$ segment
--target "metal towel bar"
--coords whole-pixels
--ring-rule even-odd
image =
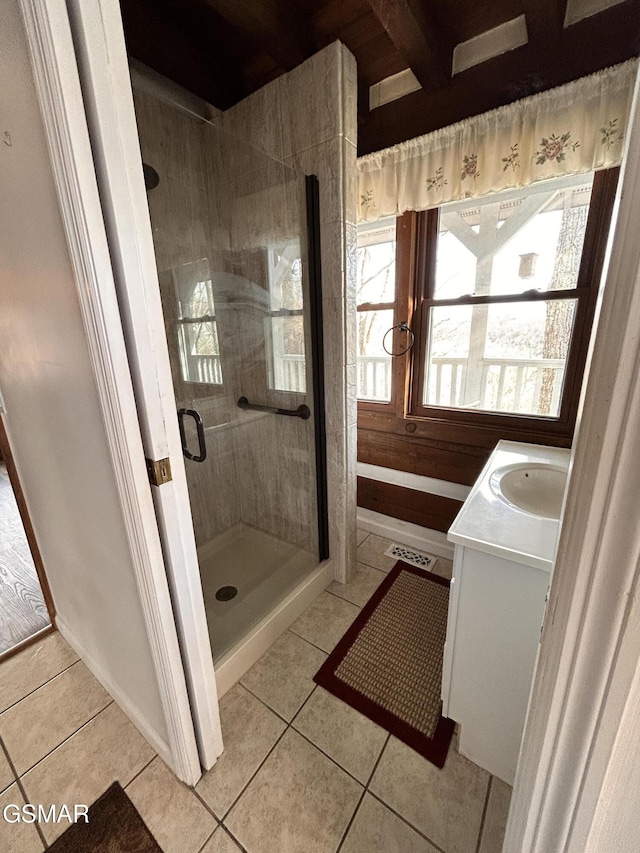
[[[276,407],[259,405],[250,403],[246,397],[242,396],[237,400],[237,406],[244,410],[252,410],[300,418],[304,420],[308,419],[311,413],[309,407],[304,404],[300,405],[297,409],[287,409]]]

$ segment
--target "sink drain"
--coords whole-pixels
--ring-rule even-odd
[[[215,596],[218,601],[228,601],[237,596],[238,590],[235,586],[223,586],[216,592]]]

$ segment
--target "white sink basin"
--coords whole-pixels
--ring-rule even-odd
[[[546,571],[552,568],[559,527],[559,519],[571,455],[568,449],[501,440],[497,445],[448,532],[448,539],[454,543],[526,566]]]
[[[566,484],[567,470],[557,465],[533,462],[509,465],[496,469],[491,475],[490,484],[493,491],[501,500],[527,513],[546,518],[559,519]]]

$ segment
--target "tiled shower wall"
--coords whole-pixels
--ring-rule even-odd
[[[303,177],[257,149],[243,146],[234,135],[225,134],[223,140],[223,170],[230,177],[229,206],[233,269],[240,273],[233,281],[226,299],[220,301],[227,317],[221,318],[227,328],[235,330],[229,347],[237,357],[235,364],[236,394],[256,403],[292,409],[303,403],[312,405],[311,359],[306,363],[306,386],[308,394],[279,390],[269,387],[270,347],[267,332],[270,321],[268,249],[290,241],[305,245],[306,213]],[[270,533],[314,555],[318,554],[314,428],[313,420],[244,413],[237,410],[242,427],[233,431],[243,522]],[[307,310],[305,320],[305,351],[310,354],[310,314]],[[309,305],[308,280],[303,276],[304,302]]]
[[[346,580],[355,564],[356,488],[356,338],[355,315],[356,267],[356,67],[354,58],[342,44],[335,42],[289,73],[278,78],[224,113],[222,119],[224,129],[303,173],[317,175],[320,183],[321,248],[323,288],[330,548],[338,580]]]
[[[233,137],[242,139],[299,172],[318,175],[320,185],[330,545],[338,579],[346,579],[355,560],[356,482],[355,263],[356,75],[354,58],[338,41],[213,120]],[[178,404],[198,408],[209,427],[207,431],[208,457],[204,464],[186,464],[197,543],[201,546],[241,520],[305,547],[309,542],[308,520],[310,495],[302,484],[314,482],[306,468],[314,462],[311,423],[288,418],[276,425],[273,418],[245,419],[240,427],[215,428],[239,418],[236,403],[239,389],[251,399],[252,389],[259,400],[269,389],[251,386],[265,382],[265,365],[257,365],[254,378],[236,370],[235,382],[225,382],[224,394],[194,400],[181,385],[176,337],[168,327],[168,337]],[[148,195],[162,290],[170,294],[172,270],[207,257],[218,280],[225,280],[225,260],[238,245],[239,227],[229,221],[229,210],[241,210],[236,187],[229,187],[228,175],[243,176],[253,171],[260,162],[252,152],[215,133],[215,128],[159,101],[136,87],[135,98],[143,158],[161,173],[161,184]],[[271,220],[284,205],[271,200]],[[291,231],[291,222],[273,225]],[[250,227],[251,211],[241,220]],[[268,400],[275,405],[291,405],[285,401]]]

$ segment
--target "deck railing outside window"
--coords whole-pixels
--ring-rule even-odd
[[[197,382],[215,384],[222,384],[222,372],[220,356],[212,353],[207,355],[188,355],[191,369],[189,379]]]
[[[357,362],[358,368],[358,399],[374,401],[388,401],[391,396],[391,387],[392,365],[391,358],[384,356],[373,357],[367,356],[358,356]]]
[[[465,404],[466,408],[506,412],[528,411],[532,414],[538,414],[538,403],[546,371],[551,371],[552,391],[551,411],[557,410],[563,383],[565,359],[530,359],[484,358],[477,367],[481,374],[480,384],[481,394],[477,401]],[[428,401],[430,405],[446,407],[459,407],[463,405],[464,391],[472,369],[469,358],[435,357],[431,359],[432,369],[429,386],[432,397]],[[358,360],[358,399],[383,401],[389,399],[391,380],[391,358],[360,356]]]
[[[274,356],[275,387],[279,389],[284,389],[295,392],[305,392],[306,388],[306,362],[304,354],[279,354]]]

